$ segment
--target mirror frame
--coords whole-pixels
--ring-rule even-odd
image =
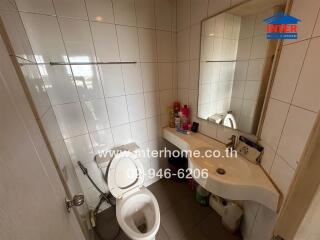
[[[272,61],[269,78],[265,96],[263,103],[260,117],[257,130],[255,134],[243,132],[239,129],[235,130],[241,132],[246,135],[250,136],[258,141],[261,140],[261,136],[262,128],[265,118],[270,98],[272,88],[274,81],[275,76],[281,53],[283,45],[283,39],[277,39],[276,46]],[[198,64],[199,68],[198,81],[199,84],[200,80],[200,65],[202,36],[201,33],[202,33],[203,23],[207,20],[211,18],[226,12],[232,9],[236,8],[249,2],[255,1],[257,0],[244,0],[244,1],[218,12],[201,20],[200,29],[200,34],[199,59]],[[292,4],[292,0],[285,0],[285,8],[284,13],[288,14],[290,10]],[[220,126],[215,123],[198,117],[199,110],[198,106],[199,100],[199,90],[198,88],[197,109],[197,118],[208,122],[208,124],[213,124]]]

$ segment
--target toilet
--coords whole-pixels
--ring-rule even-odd
[[[144,178],[144,169],[136,153],[129,151],[122,151],[116,154],[109,164],[107,172],[107,181],[110,192],[116,199],[116,215],[119,225],[123,231],[130,239],[137,240],[148,240],[155,239],[156,233],[158,232],[160,224],[160,212],[158,203],[155,197],[147,188],[143,186]]]

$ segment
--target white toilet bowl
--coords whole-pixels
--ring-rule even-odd
[[[155,197],[148,189],[143,186],[144,178],[144,172],[143,167],[136,154],[128,151],[123,151],[115,156],[111,162],[108,171],[108,186],[112,195],[116,198],[116,216],[120,227],[128,237],[134,240],[150,240],[155,239],[155,236],[159,229],[160,223],[160,212],[158,203]]]
[[[144,240],[155,239],[156,233],[158,232],[160,224],[160,216],[158,203],[156,199],[152,193],[147,189],[143,187],[137,192],[133,194],[126,198],[117,200],[116,209],[116,213],[118,222],[121,228],[131,239],[136,240]]]

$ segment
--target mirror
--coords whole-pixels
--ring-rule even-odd
[[[285,5],[285,1],[275,0],[251,0],[205,20],[202,22],[201,35],[200,73],[199,80],[198,117],[209,121],[246,132],[255,135],[257,132],[268,86],[272,64],[275,53],[278,40],[267,40],[266,35],[266,25],[262,20],[284,10]]]

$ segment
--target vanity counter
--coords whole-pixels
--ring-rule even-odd
[[[200,133],[195,133],[191,132],[187,135],[176,131],[174,128],[163,128],[163,138],[178,147],[179,149],[187,151],[197,151],[201,156],[189,156],[188,161],[188,165],[193,174],[195,169],[201,170],[206,169],[208,173],[208,177],[198,176],[192,176],[199,184],[210,192],[221,197],[232,200],[249,200],[257,202],[267,207],[273,211],[277,212],[280,198],[280,194],[263,170],[260,165],[254,164],[250,162],[238,154],[237,156],[228,156],[227,154],[225,145]],[[213,152],[214,151],[218,151],[222,154],[218,157],[208,156],[204,153],[209,151]]]

